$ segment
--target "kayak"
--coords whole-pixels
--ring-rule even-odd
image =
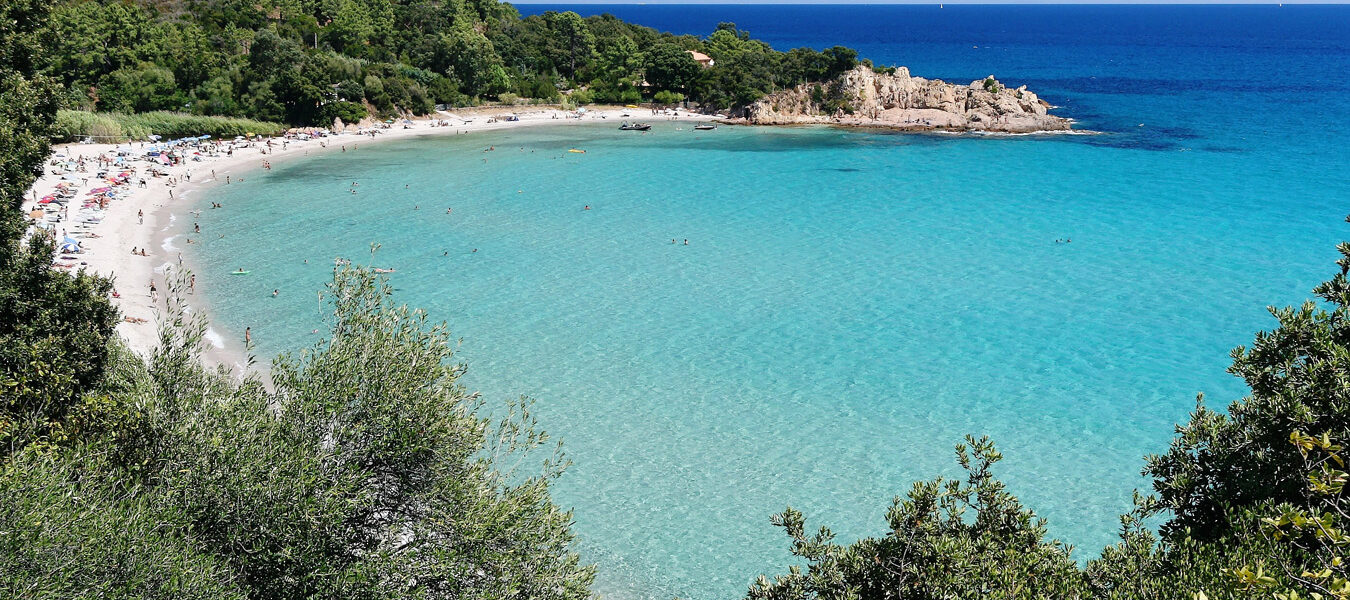
[[[580,149],[573,148],[568,150],[568,152],[573,153],[584,153],[587,151]]]
[[[232,275],[245,275],[250,273],[250,271],[244,270],[241,270],[237,271],[231,272]]]

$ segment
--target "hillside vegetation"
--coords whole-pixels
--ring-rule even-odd
[[[712,109],[743,105],[777,89],[833,77],[857,65],[857,52],[843,47],[778,52],[726,22],[705,38],[665,34],[606,15],[583,18],[572,12],[553,12],[522,18],[512,5],[491,0],[177,0],[159,1],[79,0],[58,3],[40,36],[50,42],[38,68],[63,84],[62,103],[66,108],[131,113],[165,110],[299,124],[330,124],[335,117],[351,123],[373,111],[383,117],[397,113],[426,114],[438,104],[461,106],[487,101],[535,101],[579,103],[695,100]],[[712,56],[714,65],[704,69],[687,50]]]
[[[224,138],[246,135],[275,135],[285,130],[283,125],[240,118],[197,115],[160,111],[133,114],[60,110],[56,119],[55,139],[59,141],[74,141],[89,139],[103,143],[145,139],[152,134],[161,136],[166,139],[202,135]]]

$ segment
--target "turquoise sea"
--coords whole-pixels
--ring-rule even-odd
[[[993,72],[1007,83],[1025,83],[1102,136],[960,137],[799,128],[738,128],[694,132],[687,123],[657,122],[649,136],[616,131],[613,124],[557,126],[374,144],[285,164],[197,198],[226,205],[201,214],[204,244],[189,246],[209,295],[216,330],[235,338],[249,325],[262,356],[309,345],[321,325],[317,296],[336,255],[367,262],[371,243],[381,243],[374,265],[394,268],[398,298],[450,323],[470,367],[467,383],[491,398],[535,397],[540,417],[577,462],[555,490],[558,501],[574,508],[582,553],[600,564],[599,590],[613,597],[736,598],[759,573],[780,573],[790,561],[787,539],[768,518],[790,504],[847,539],[885,533],[884,510],[912,481],[956,472],[951,448],[967,433],[992,436],[1007,457],[1000,471],[1014,491],[1086,559],[1112,541],[1147,452],[1161,451],[1201,391],[1218,407],[1242,395],[1241,382],[1225,374],[1228,351],[1274,323],[1263,307],[1300,302],[1332,271],[1350,199],[1343,114],[1350,108],[1350,7],[959,7],[954,16],[923,7],[812,7],[646,7],[592,7],[669,31],[706,33],[720,20],[734,20],[781,48],[838,42],[928,75],[966,82]],[[884,37],[885,17],[925,34]]]

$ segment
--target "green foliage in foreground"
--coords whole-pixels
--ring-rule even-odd
[[[1318,437],[1295,431],[1290,436],[1290,441],[1303,458],[1309,497],[1299,504],[1286,503],[1279,506],[1277,515],[1265,518],[1262,522],[1272,537],[1297,550],[1302,560],[1296,564],[1288,560],[1277,561],[1273,566],[1259,560],[1255,566],[1245,565],[1232,573],[1241,581],[1244,591],[1254,594],[1270,594],[1280,600],[1296,600],[1303,597],[1335,599],[1350,599],[1350,568],[1345,550],[1350,543],[1350,535],[1344,528],[1350,521],[1350,502],[1344,497],[1345,485],[1350,476],[1343,453],[1344,447],[1326,433]],[[1265,573],[1266,568],[1277,568],[1279,573],[1298,584],[1291,585]]]
[[[135,114],[60,110],[57,114],[54,136],[59,141],[73,141],[91,138],[99,142],[117,142],[131,140],[143,140],[151,134],[160,135],[166,139],[202,135],[210,135],[217,138],[229,138],[246,134],[275,135],[285,130],[284,125],[241,118],[196,115],[163,111],[158,111]]]
[[[883,538],[868,538],[847,546],[835,545],[831,531],[825,528],[808,537],[802,514],[790,508],[773,519],[792,539],[792,552],[808,561],[806,572],[796,568],[771,582],[762,576],[746,597],[758,600],[849,597],[868,598],[1076,598],[1084,596],[1084,580],[1065,546],[1056,541],[1045,541],[1045,521],[1023,506],[993,475],[991,467],[1002,458],[988,439],[968,438],[968,445],[957,445],[958,461],[968,474],[965,481],[939,479],[915,484],[905,499],[896,498],[886,516],[890,532]]]
[[[21,210],[24,195],[37,176],[48,154],[57,94],[55,83],[37,73],[34,49],[40,47],[37,31],[45,17],[46,4],[39,0],[20,0],[0,3],[0,461],[12,451],[19,428],[36,441],[64,438],[68,414],[79,398],[102,382],[116,314],[106,297],[110,283],[85,274],[73,275],[51,269],[52,242],[38,234],[25,241],[26,216]]]
[[[1226,416],[1200,405],[1164,455],[1149,457],[1146,474],[1153,476],[1160,501],[1157,508],[1175,514],[1169,528],[1187,527],[1202,535],[1211,533],[1218,517],[1233,507],[1247,507],[1270,502],[1307,502],[1311,493],[1306,487],[1303,456],[1288,441],[1292,430],[1327,432],[1335,439],[1350,439],[1350,294],[1346,273],[1350,270],[1350,244],[1340,244],[1339,273],[1313,291],[1322,303],[1307,302],[1301,306],[1270,310],[1280,327],[1257,335],[1252,346],[1235,348],[1230,372],[1246,380],[1252,394],[1229,407]]]
[[[959,454],[970,476],[965,484],[939,481],[916,484],[906,501],[896,501],[888,514],[888,535],[843,546],[832,544],[828,530],[807,538],[801,514],[790,509],[774,519],[793,538],[793,553],[807,560],[807,570],[796,567],[772,581],[762,577],[750,590],[748,598],[1093,598],[1126,599],[1350,598],[1350,573],[1343,554],[1350,540],[1345,529],[1350,512],[1345,493],[1346,465],[1337,441],[1350,437],[1350,245],[1342,243],[1339,273],[1313,290],[1322,302],[1271,311],[1279,323],[1273,331],[1258,333],[1252,346],[1235,349],[1231,372],[1246,379],[1252,394],[1230,405],[1226,415],[1201,407],[1180,427],[1168,453],[1148,458],[1145,474],[1152,476],[1156,496],[1136,496],[1137,509],[1122,517],[1121,540],[1080,571],[1057,542],[1044,540],[1044,527],[988,474],[998,455],[988,443],[972,441],[975,459]],[[1155,535],[1144,523],[1163,517],[1160,533]]]
[[[549,487],[567,465],[559,447],[535,426],[524,401],[492,408],[497,418],[484,417],[485,403],[456,383],[465,368],[452,361],[452,340],[443,325],[429,325],[422,313],[392,304],[390,286],[366,270],[338,272],[329,288],[332,336],[304,352],[278,358],[273,367],[274,393],[253,379],[234,381],[229,373],[205,369],[200,361],[202,323],[188,317],[174,294],[158,351],[147,361],[122,352],[107,387],[112,423],[64,447],[25,445],[0,471],[0,491],[6,495],[0,519],[0,589],[22,597],[289,598],[588,598],[592,572],[571,549],[570,514],[550,502]]]

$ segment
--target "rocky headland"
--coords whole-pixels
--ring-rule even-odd
[[[741,116],[744,123],[758,125],[822,124],[914,130],[1026,133],[1071,130],[1071,120],[1047,113],[1051,106],[1024,87],[1008,88],[992,77],[961,85],[911,76],[906,67],[898,67],[892,72],[878,72],[867,66],[860,65],[828,82],[803,84],[768,95],[745,107]]]

